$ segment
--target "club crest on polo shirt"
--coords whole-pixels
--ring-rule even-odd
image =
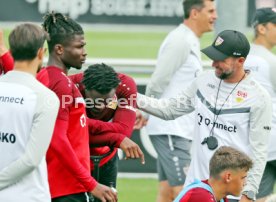
[[[240,103],[244,101],[244,99],[246,99],[248,94],[246,93],[248,92],[241,91],[239,90],[236,95],[237,97],[236,98],[236,102]]]
[[[224,40],[220,37],[217,37],[216,41],[215,42],[215,46],[218,46],[222,44]]]

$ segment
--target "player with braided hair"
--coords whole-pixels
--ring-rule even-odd
[[[128,76],[120,73],[116,73],[112,67],[102,63],[89,66],[83,73],[72,75],[70,77],[77,86],[84,97],[86,101],[86,110],[88,117],[90,140],[90,151],[91,155],[99,156],[107,153],[111,149],[108,147],[99,147],[107,145],[118,148],[121,148],[125,153],[126,159],[133,159],[140,158],[143,165],[144,161],[144,155],[139,146],[129,138],[132,133],[136,115],[135,113],[137,89],[134,80]],[[112,183],[116,188],[116,183],[118,164],[117,148],[114,151],[100,162],[99,177],[99,182],[108,186]],[[95,174],[93,162],[91,160],[91,175]]]
[[[47,40],[49,50],[49,55],[48,66],[40,71],[36,78],[50,89],[56,93],[60,100],[60,107],[55,126],[53,137],[46,157],[48,169],[48,174],[51,196],[53,202],[86,202],[92,200],[90,194],[98,198],[103,202],[108,201],[112,202],[117,201],[117,196],[109,187],[97,183],[95,179],[90,176],[89,155],[89,145],[88,127],[84,100],[78,89],[67,75],[68,70],[72,67],[80,69],[86,58],[86,53],[84,47],[86,43],[84,37],[82,28],[77,22],[59,13],[54,13],[47,14],[44,18],[43,28],[49,33],[49,40]]]

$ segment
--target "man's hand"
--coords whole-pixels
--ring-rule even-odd
[[[4,37],[4,33],[2,29],[0,29],[0,57],[5,54],[8,50],[6,46],[5,47]]]
[[[142,113],[138,110],[136,110],[136,120],[134,125],[134,129],[138,129],[137,130],[142,128],[143,127],[147,125],[147,121],[148,121],[147,119],[143,117]]]
[[[91,192],[92,195],[100,200],[102,201],[100,202],[117,202],[118,200],[117,193],[116,193],[110,188],[102,184],[99,184],[98,182],[98,184]]]
[[[124,159],[135,159],[140,158],[142,164],[145,164],[144,154],[143,153],[139,146],[137,144],[127,137],[125,137],[122,142],[121,141],[120,148],[125,152],[126,158]]]

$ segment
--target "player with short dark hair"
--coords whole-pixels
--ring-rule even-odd
[[[102,94],[106,94],[110,92],[113,89],[117,88],[120,82],[116,72],[109,66],[103,63],[102,64],[98,64],[92,65],[85,70],[83,76],[82,82],[84,85],[86,90],[91,91],[89,90],[94,90]]]
[[[76,83],[86,102],[86,110],[89,118],[90,134],[90,149],[91,155],[99,156],[109,152],[110,148],[108,147],[98,147],[108,145],[112,147],[120,148],[125,152],[126,158],[141,158],[141,162],[144,163],[144,155],[138,145],[129,139],[132,133],[135,120],[136,97],[137,89],[134,80],[128,76],[117,72],[111,67],[103,63],[91,65],[82,73],[70,76],[74,83]],[[118,168],[118,162],[117,149],[114,149],[114,151],[100,162],[100,167],[99,182],[108,186],[112,183],[115,188]],[[91,172],[93,175],[94,167],[93,162],[92,161]]]

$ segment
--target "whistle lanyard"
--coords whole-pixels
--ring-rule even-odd
[[[240,83],[245,77],[246,73],[245,72],[242,78],[241,78],[231,91],[226,98],[218,112],[217,114],[217,102],[219,94],[222,81],[222,78],[220,81],[217,92],[216,97],[214,111],[213,125],[210,131],[209,136],[209,137],[214,135],[213,133],[215,125],[215,121],[216,122],[221,111],[223,107],[228,100],[230,96],[234,91]]]

